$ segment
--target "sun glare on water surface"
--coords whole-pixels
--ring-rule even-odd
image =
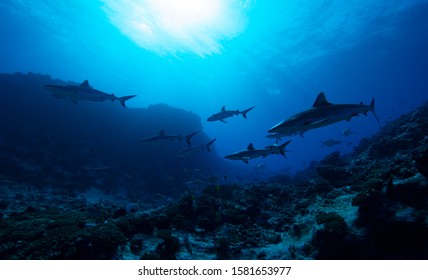
[[[230,39],[236,36],[245,29],[246,21],[245,13],[250,1],[229,0],[104,0],[104,9],[112,23],[116,26],[127,36],[141,47],[161,55],[185,53],[194,53],[201,56],[220,53],[222,49],[222,41]]]

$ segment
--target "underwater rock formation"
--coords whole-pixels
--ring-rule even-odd
[[[170,195],[182,193],[188,176],[185,171],[196,168],[214,173],[220,163],[214,148],[211,153],[204,153],[194,158],[178,158],[173,155],[188,144],[184,141],[178,141],[164,145],[156,143],[139,143],[142,138],[158,133],[162,128],[171,134],[187,134],[198,131],[192,139],[195,144],[204,143],[209,140],[202,130],[201,119],[195,114],[163,104],[152,105],[147,108],[124,108],[112,102],[81,102],[74,104],[66,99],[59,99],[52,97],[50,92],[42,87],[46,84],[68,84],[64,81],[54,80],[45,74],[0,74],[0,92],[2,101],[0,105],[0,178],[38,186],[56,186],[74,191],[83,191],[92,187],[99,188],[107,192],[115,192],[118,186],[125,186],[133,196],[140,196],[145,193],[161,193]]]

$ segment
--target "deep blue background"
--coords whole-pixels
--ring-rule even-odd
[[[94,1],[14,1],[5,0],[0,3],[0,73],[29,72],[48,74],[57,79],[79,82],[88,79],[95,88],[121,96],[138,94],[137,98],[129,101],[129,107],[146,107],[153,104],[163,103],[195,113],[201,117],[203,130],[211,138],[217,137],[215,145],[219,157],[243,149],[251,142],[258,148],[273,142],[265,137],[267,130],[284,119],[311,106],[317,94],[323,90],[331,103],[368,103],[374,95],[380,123],[371,115],[360,117],[306,133],[304,137],[293,136],[287,159],[273,157],[252,161],[248,166],[248,172],[254,172],[253,166],[261,162],[267,164],[270,170],[289,168],[295,171],[335,150],[350,152],[361,138],[372,135],[382,125],[417,106],[427,99],[428,79],[428,1],[330,1],[253,1],[251,6],[245,13],[247,20],[246,28],[235,37],[221,42],[222,53],[202,56],[187,52],[162,56],[139,47],[116,28],[103,11],[101,2]],[[219,110],[224,105],[229,109],[243,109],[256,106],[245,121],[241,116],[231,118],[228,124],[205,122],[206,118]],[[333,148],[320,148],[320,141],[329,138],[343,140],[342,144]],[[348,138],[341,137],[341,131],[347,127],[357,132]],[[235,165],[246,166],[241,161]],[[60,103],[68,100],[53,100]]]

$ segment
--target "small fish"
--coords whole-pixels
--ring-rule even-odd
[[[342,143],[342,141],[336,140],[330,138],[330,139],[323,141],[321,141],[321,147],[329,147],[337,145]]]
[[[347,128],[349,129],[345,129],[342,131],[342,135],[345,136],[350,136],[350,135],[355,133],[357,132],[353,132],[351,129]]]

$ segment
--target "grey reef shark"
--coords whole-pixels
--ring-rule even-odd
[[[199,153],[205,150],[205,149],[210,152],[210,147],[214,142],[216,139],[215,137],[214,139],[210,141],[206,144],[201,144],[203,145],[192,147],[190,144],[188,147],[181,150],[176,153],[176,156],[179,157],[190,157],[194,156]]]
[[[223,106],[220,112],[214,114],[207,119],[207,121],[211,122],[216,121],[220,121],[226,123],[227,123],[224,119],[237,115],[241,114],[245,119],[247,118],[246,114],[256,106],[254,106],[252,107],[243,111],[235,110],[227,110],[226,111],[225,106]]]
[[[226,159],[233,160],[242,160],[243,162],[248,163],[250,159],[254,159],[259,157],[263,157],[264,158],[270,155],[283,155],[285,158],[285,154],[284,150],[287,145],[292,141],[290,140],[280,145],[271,145],[267,146],[263,149],[255,149],[252,143],[250,143],[247,147],[247,149],[225,156]]]
[[[160,142],[177,141],[181,141],[184,139],[188,145],[191,145],[190,140],[194,135],[198,133],[198,131],[192,133],[183,137],[180,135],[167,135],[164,130],[163,128],[158,134],[153,136],[147,137],[139,141],[142,142]]]
[[[53,96],[57,98],[68,98],[75,104],[77,104],[77,101],[90,101],[101,102],[107,100],[114,101],[118,100],[123,107],[127,107],[126,106],[125,102],[130,99],[137,95],[132,95],[128,96],[118,97],[113,94],[109,94],[95,89],[90,86],[88,80],[86,80],[79,85],[68,85],[64,86],[60,85],[44,85],[43,87],[48,90],[51,91]]]
[[[322,91],[317,97],[311,109],[309,109],[299,113],[281,122],[267,131],[272,134],[271,138],[275,138],[287,135],[299,134],[302,136],[306,131],[336,123],[345,120],[349,121],[353,117],[361,115],[367,115],[367,112],[372,112],[376,119],[379,120],[375,112],[375,102],[373,97],[370,105],[356,104],[333,104],[327,101],[325,94]]]

